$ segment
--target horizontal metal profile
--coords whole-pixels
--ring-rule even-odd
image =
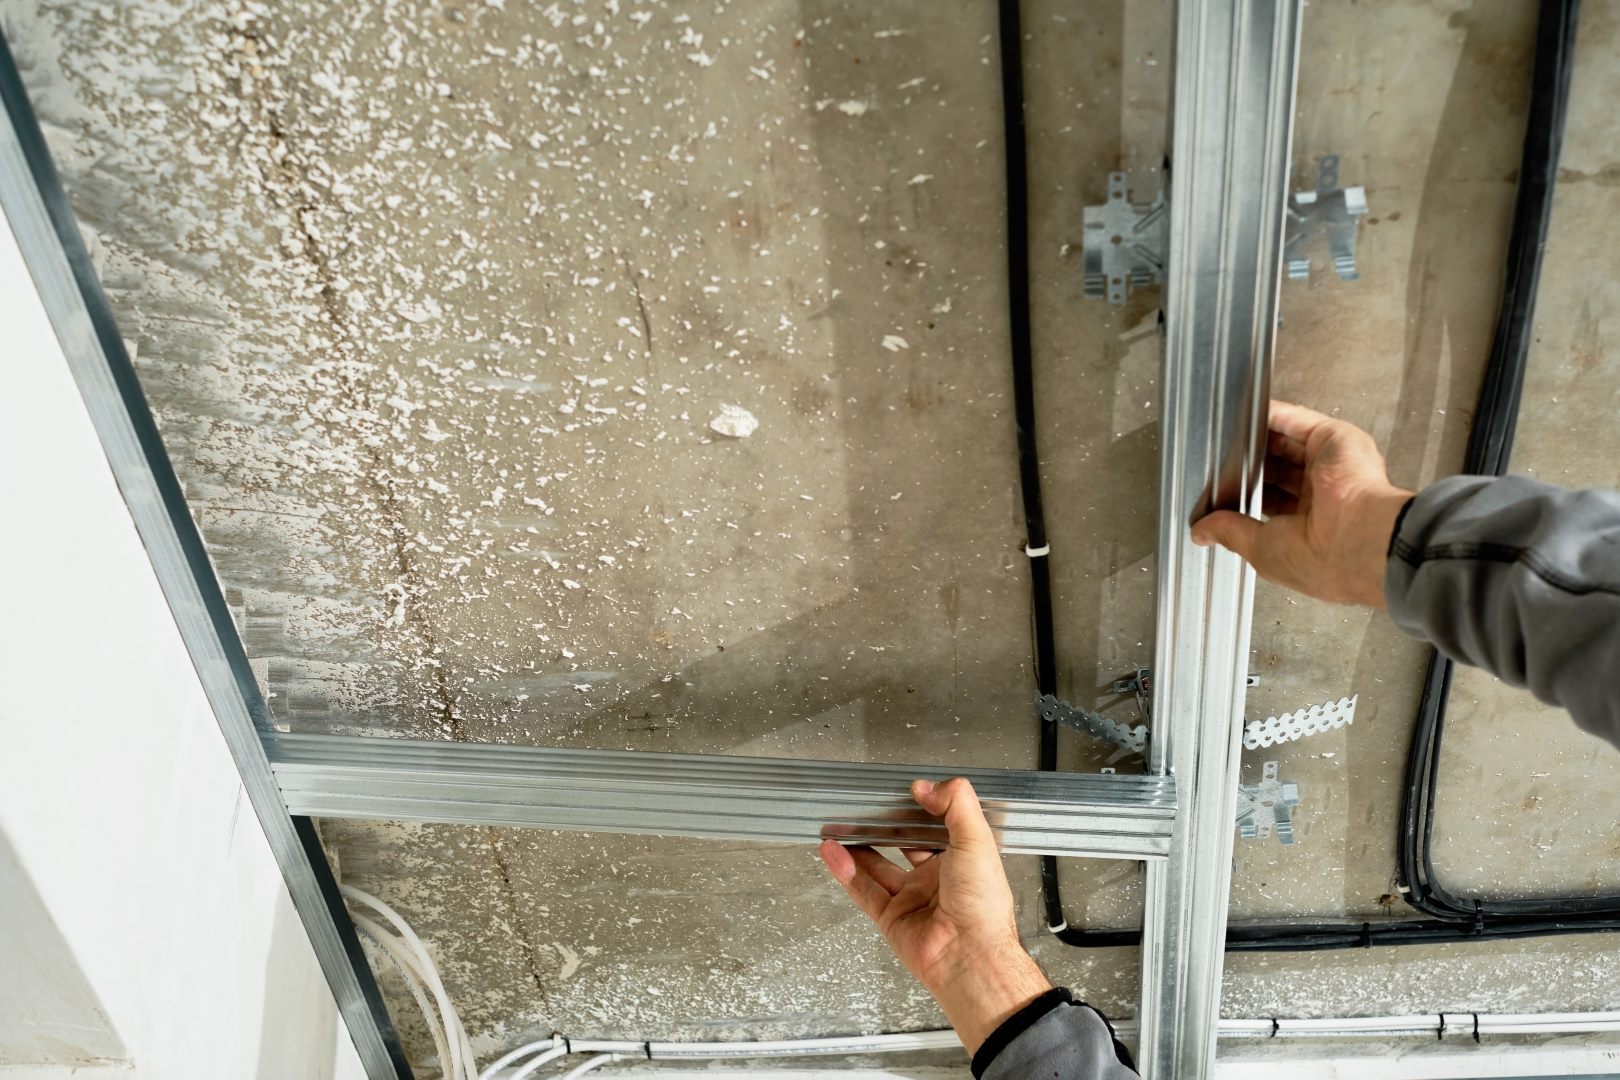
[[[1151,860],[1166,857],[1175,811],[1173,777],[1045,772],[695,755],[275,733],[265,739],[275,777],[290,813],[314,817],[413,821],[804,843],[830,838],[846,842],[937,848],[945,843],[945,828],[915,805],[908,792],[913,778],[964,775],[972,780],[1005,852]]]

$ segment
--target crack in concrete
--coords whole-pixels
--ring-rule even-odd
[[[291,207],[302,257],[309,262],[320,285],[318,298],[340,357],[352,361],[362,351],[339,298],[337,283],[341,277],[309,219],[320,212],[303,154],[292,144],[278,109],[260,99],[257,103],[269,137],[283,152],[270,158],[276,163],[263,177],[272,192],[282,185]],[[427,583],[409,555],[410,536],[404,518],[404,500],[378,443],[362,436],[372,421],[362,419],[356,425],[362,433],[357,445],[368,466],[363,472],[379,501],[398,578],[407,600],[425,594]],[[436,702],[441,726],[453,741],[469,742],[443,662],[439,661],[444,649],[423,605],[406,602],[403,617],[427,657],[434,658],[432,694]],[[527,972],[546,1011],[551,1009],[549,993],[542,977],[538,949],[519,912],[515,885],[495,827],[480,827],[502,887],[502,896],[525,955]],[[332,374],[338,391],[355,414],[368,418],[380,415],[374,397],[348,366],[338,365]],[[242,52],[254,58],[264,51],[264,40],[245,21],[251,17],[243,8],[236,31],[243,43]],[[340,206],[335,210],[340,219],[348,215]]]
[[[648,313],[641,288],[639,275],[632,267],[627,257],[621,253],[617,253],[625,271],[635,299],[645,337],[647,355],[650,366],[653,349],[653,337]]]

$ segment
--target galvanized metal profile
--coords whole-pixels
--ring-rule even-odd
[[[259,738],[269,718],[234,625],[84,245],[4,38],[0,40],[0,203],[79,388],[114,475],[238,769],[248,798],[262,825],[360,1057],[373,1080],[411,1076],[369,971],[350,962],[360,953],[351,923],[323,895],[320,871],[284,807]]]
[[[1180,0],[1175,21],[1169,247],[1166,278],[1156,676],[1150,771],[1177,777],[1180,806],[1169,859],[1147,866],[1138,1062],[1146,1080],[1197,1080],[1213,1072],[1229,886],[1253,593],[1253,572],[1226,550],[1192,545],[1189,525],[1211,509],[1258,510],[1267,421],[1270,364],[1281,264],[1301,0]]]
[[[825,839],[894,846],[943,847],[945,829],[911,800],[908,784],[917,777],[966,775],[973,781],[1005,852],[1162,861],[1168,852],[1175,811],[1175,780],[1169,777],[1039,772],[558,748],[334,736],[275,734],[265,741],[283,800],[292,813],[314,817],[417,821],[802,843]]]

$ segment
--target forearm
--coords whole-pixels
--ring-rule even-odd
[[[1033,1000],[1052,989],[1051,983],[1029,955],[1015,940],[978,955],[953,962],[949,970],[932,973],[922,981],[939,1004],[971,1056],[998,1027]]]
[[[1453,477],[1426,488],[1413,502],[1394,536],[1385,575],[1385,594],[1391,616],[1404,631],[1430,642],[1452,659],[1486,669],[1510,684],[1527,687],[1541,700],[1564,707],[1586,729],[1620,745],[1620,692],[1616,692],[1615,661],[1620,655],[1620,494],[1600,491],[1569,491],[1524,478]]]

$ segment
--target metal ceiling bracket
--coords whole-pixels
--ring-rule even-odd
[[[1270,368],[1280,276],[1301,0],[1178,0],[1175,18],[1169,249],[1165,275],[1165,350],[1162,380],[1160,516],[1153,735],[1149,743],[1149,772],[1177,776],[1179,809],[1169,859],[1147,866],[1137,1060],[1145,1080],[1202,1080],[1213,1073],[1219,1011],[1252,610],[1253,573],[1223,548],[1193,545],[1189,526],[1214,507],[1258,513],[1266,429]]]
[[[972,780],[1004,852],[1156,860],[1166,857],[1176,804],[1174,778],[759,758],[333,736],[276,734],[266,740],[276,777],[289,811],[314,817],[420,821],[810,844],[829,838],[849,843],[926,848],[944,847],[944,826],[918,808],[908,792],[913,778],[965,775]]]
[[[1285,743],[1352,724],[1359,695],[1349,697],[1314,705],[1260,721],[1251,721],[1244,727],[1243,744],[1246,749],[1255,749]]]
[[[1162,189],[1149,204],[1131,203],[1129,196],[1130,180],[1127,172],[1117,171],[1108,173],[1108,195],[1105,204],[1085,207],[1082,212],[1083,295],[1089,299],[1106,299],[1111,305],[1123,304],[1131,291],[1162,282],[1168,214]]]
[[[1037,708],[1043,719],[1066,726],[1134,754],[1144,753],[1149,736],[1149,728],[1144,724],[1129,726],[1097,713],[1088,711],[1051,695],[1042,695],[1037,698]]]
[[[1282,845],[1292,845],[1295,841],[1292,822],[1292,808],[1300,804],[1301,800],[1298,783],[1279,780],[1279,762],[1268,761],[1263,764],[1261,783],[1239,785],[1237,825],[1240,837],[1244,839],[1269,838],[1274,832]]]
[[[1110,687],[1111,692],[1117,694],[1130,693],[1134,695],[1141,715],[1144,720],[1151,720],[1152,690],[1152,668],[1140,668],[1131,674],[1113,680]],[[1260,684],[1260,676],[1251,673],[1246,676],[1246,686],[1253,687]]]
[[[1132,674],[1114,680],[1111,685],[1111,691],[1116,694],[1134,694],[1140,714],[1144,720],[1151,720],[1152,673],[1150,668],[1139,668]]]
[[[1291,279],[1304,280],[1309,278],[1310,266],[1309,248],[1317,236],[1325,236],[1338,278],[1349,281],[1360,279],[1356,259],[1356,238],[1360,218],[1366,216],[1369,210],[1364,186],[1339,187],[1339,156],[1327,155],[1319,159],[1316,186],[1313,190],[1295,193],[1290,199],[1286,242],[1284,254],[1288,275]]]

